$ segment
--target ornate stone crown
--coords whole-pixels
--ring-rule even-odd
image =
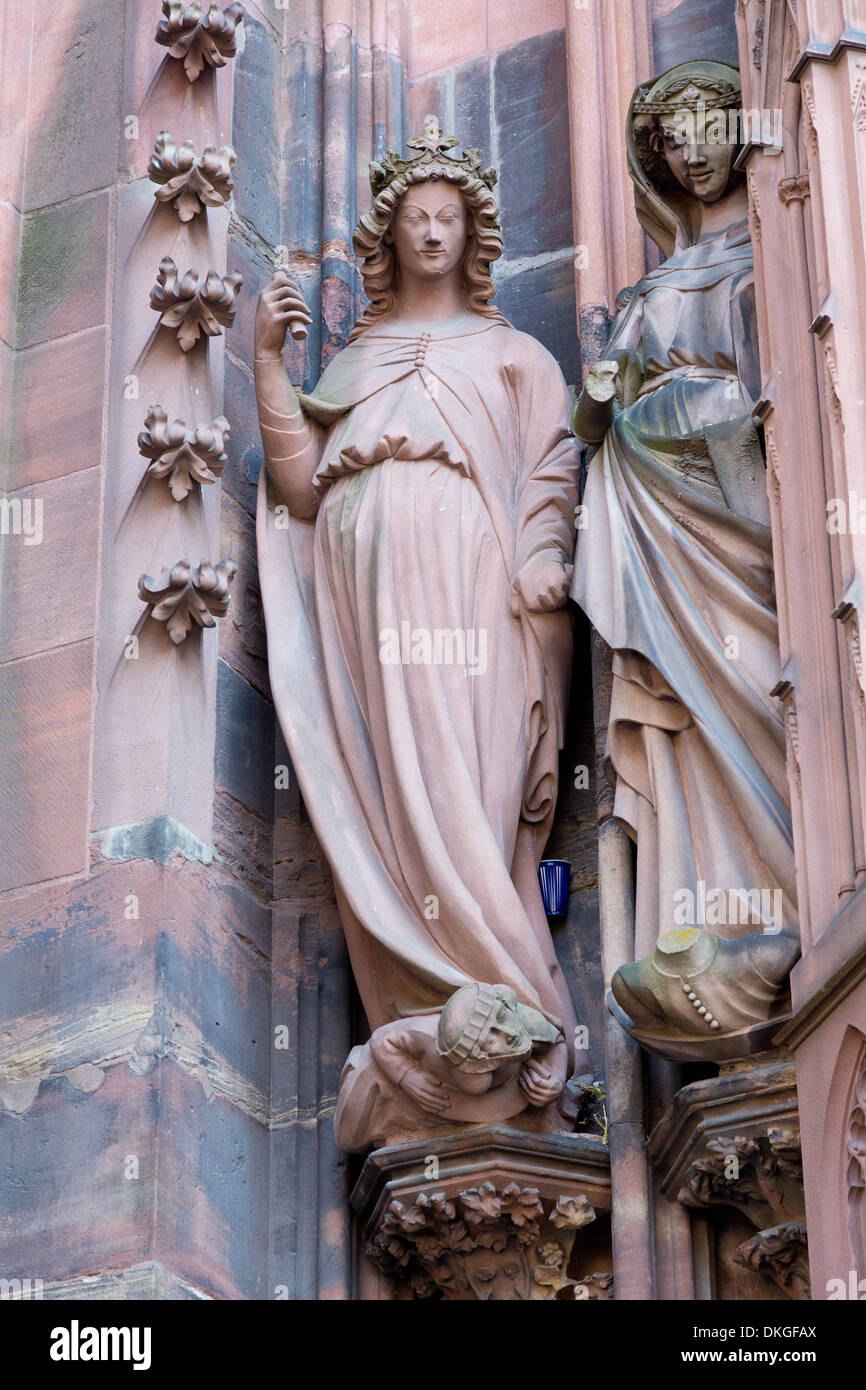
[[[452,170],[483,182],[492,190],[497,180],[497,171],[492,168],[482,169],[479,149],[467,149],[459,158],[447,152],[460,143],[456,137],[443,135],[438,119],[430,114],[425,121],[423,134],[406,142],[409,148],[421,152],[413,158],[405,159],[395,152],[389,150],[380,162],[371,162],[369,174],[372,192],[375,198],[386,189],[399,177],[414,169],[432,165],[444,166],[447,175]]]

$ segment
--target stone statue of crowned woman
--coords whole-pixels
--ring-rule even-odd
[[[786,980],[799,952],[790,805],[782,714],[771,693],[780,676],[768,495],[760,438],[752,414],[761,390],[746,180],[736,165],[741,133],[740,74],[722,63],[690,61],[636,90],[627,119],[628,156],[639,218],[667,258],[624,295],[603,360],[591,368],[574,415],[577,435],[601,446],[589,467],[572,593],[614,654],[607,752],[615,785],[614,813],[636,842],[635,956],[614,975],[609,1006],[633,1037],[669,1058],[719,1059],[766,1047],[787,1007]]]
[[[483,170],[477,150],[459,155],[431,117],[407,160],[393,154],[371,166],[372,205],[353,238],[369,305],[310,395],[295,392],[280,359],[287,325],[310,320],[299,289],[280,272],[260,298],[256,324],[255,378],[265,459],[259,490],[258,545],[273,695],[309,815],[332,870],[351,963],[373,1038],[353,1050],[344,1072],[337,1116],[338,1144],[354,1149],[490,1118],[555,1129],[575,1022],[540,896],[537,873],[555,806],[572,649],[567,601],[573,555],[579,454],[570,430],[570,401],[558,364],[539,342],[512,327],[494,306],[490,265],[503,252],[492,170]]]

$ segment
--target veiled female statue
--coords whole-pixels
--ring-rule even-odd
[[[760,390],[751,248],[744,177],[736,168],[740,75],[725,64],[694,62],[679,66],[635,93],[628,119],[629,166],[641,220],[668,258],[624,296],[603,360],[590,372],[575,412],[576,434],[601,448],[589,467],[572,593],[613,652],[613,687],[607,748],[615,783],[615,814],[636,842],[635,962],[616,972],[608,1004],[633,1035],[668,1056],[707,1057],[751,1049],[784,1006],[783,985],[798,953],[792,836],[782,714],[770,693],[780,674],[765,466],[752,414]]]
[[[477,150],[457,158],[432,117],[408,161],[391,154],[370,169],[374,203],[354,235],[369,305],[309,396],[294,392],[279,357],[288,323],[309,318],[297,287],[280,273],[260,299],[256,330],[256,388],[266,461],[259,492],[258,543],[273,695],[307,808],[331,868],[355,977],[374,1038],[351,1055],[341,1086],[337,1142],[350,1148],[478,1118],[551,1111],[563,1088],[574,1019],[540,897],[536,873],[554,810],[572,648],[568,611],[578,464],[567,391],[557,363],[536,340],[514,329],[494,307],[490,265],[502,248],[492,170],[482,171]],[[511,1071],[487,1065],[453,1088],[429,1058],[461,1059],[497,1032],[502,1009]],[[438,1018],[451,995],[473,983],[483,987],[454,1035],[438,1036]],[[478,1094],[520,1075],[507,1105],[466,1107],[466,1084]]]

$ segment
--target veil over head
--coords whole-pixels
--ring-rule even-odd
[[[678,65],[637,89],[630,104],[626,122],[628,169],[635,188],[635,207],[640,224],[666,257],[693,244],[698,239],[693,214],[694,198],[676,180],[654,140],[660,117],[699,111],[702,103],[706,112],[739,110],[741,103],[741,83],[739,71],[730,65],[708,60],[697,60]],[[732,168],[732,179],[743,177]]]

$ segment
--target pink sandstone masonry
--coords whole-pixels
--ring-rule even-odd
[[[388,1301],[476,1295],[522,1278],[520,1297],[599,1301],[787,1304],[850,1298],[866,1279],[866,694],[860,626],[866,552],[866,330],[866,2],[858,0],[468,0],[310,0],[217,5],[215,37],[175,50],[160,0],[21,0],[0,10],[0,1281],[40,1278],[46,1300]],[[624,134],[635,88],[697,58],[738,67],[744,108],[779,114],[776,139],[752,139],[739,150],[752,250],[759,386],[753,416],[765,459],[781,661],[772,694],[784,734],[802,953],[791,974],[789,1014],[758,1056],[682,1063],[644,1052],[604,1007],[612,975],[634,956],[634,863],[605,756],[614,673],[610,652],[574,605],[571,691],[559,762],[559,793],[544,856],[570,864],[570,894],[549,935],[599,1091],[573,1097],[572,1134],[529,1134],[491,1124],[472,1143],[448,1134],[361,1156],[338,1149],[333,1124],[345,1058],[370,1037],[349,957],[335,884],[275,713],[256,545],[256,498],[263,461],[254,383],[256,302],[279,266],[298,284],[313,317],[306,337],[289,337],[282,358],[293,385],[308,395],[344,346],[366,300],[351,234],[371,203],[368,167],[419,134],[430,113],[496,170],[505,254],[495,265],[496,308],[551,355],[573,398],[604,353],[618,298],[662,259],[637,218]],[[417,1231],[445,1239],[465,1214],[476,1240],[457,1271],[427,1257]],[[535,1223],[519,1259],[483,1260],[517,1250],[520,1200]],[[741,1140],[742,1175],[725,1177],[725,1156]]]

